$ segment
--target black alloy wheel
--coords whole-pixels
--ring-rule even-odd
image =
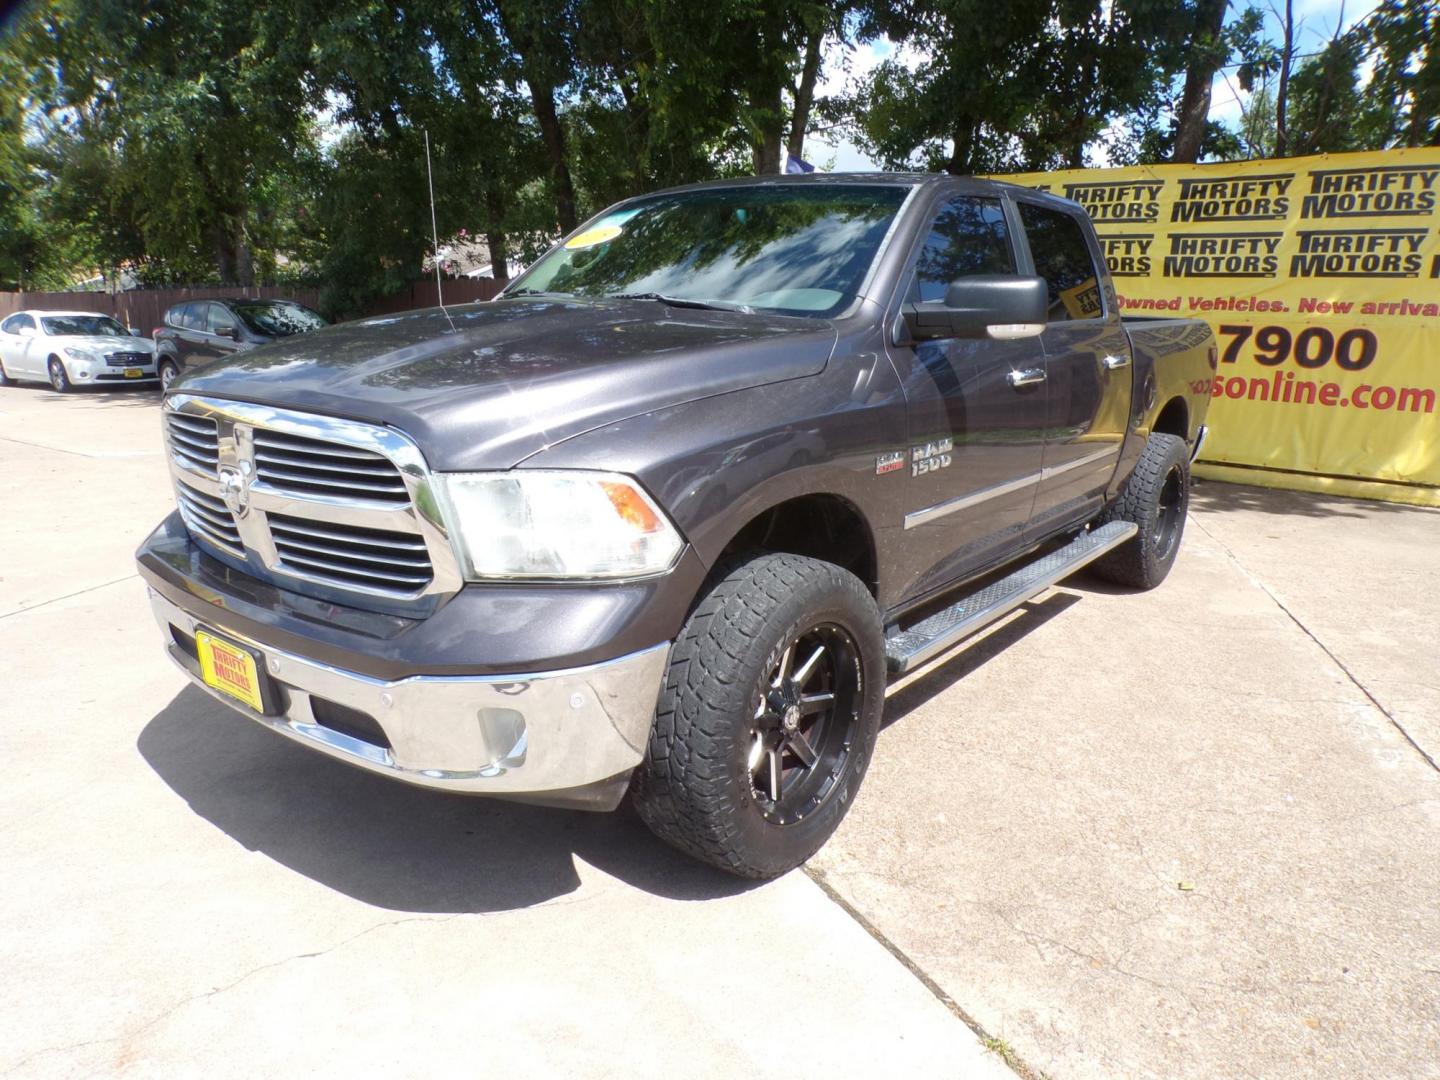
[[[1182,467],[1174,464],[1166,474],[1157,501],[1157,514],[1154,539],[1157,560],[1164,562],[1172,557],[1183,529],[1183,521],[1187,500],[1184,496],[1187,481]]]
[[[829,838],[854,802],[873,754],[883,707],[886,672],[882,622],[874,597],[858,578],[835,564],[786,553],[767,553],[720,566],[701,595],[672,647],[645,758],[635,772],[629,791],[630,802],[646,825],[667,843],[719,869],[754,880],[779,876],[804,862]]]
[[[765,819],[780,826],[799,823],[820,807],[833,793],[846,766],[858,728],[864,685],[857,644],[847,631],[830,623],[802,632],[784,648],[769,677],[768,686],[759,697],[746,757],[746,768],[751,778],[753,796]]]
[[[1141,589],[1152,589],[1162,582],[1175,564],[1183,535],[1190,491],[1189,449],[1185,441],[1176,435],[1152,433],[1131,476],[1114,502],[1107,507],[1097,523],[1120,521],[1136,525],[1136,536],[1091,564],[1092,572],[1115,583]]]

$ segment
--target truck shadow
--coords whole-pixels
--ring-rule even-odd
[[[983,637],[969,639],[921,667],[916,673],[904,676],[889,688],[881,725],[882,731],[945,691],[1081,600],[1071,592],[1052,591],[1022,605],[995,628]],[[1072,589],[1072,580],[1061,583],[1064,589]]]
[[[558,810],[423,790],[361,771],[294,744],[228,710],[194,687],[186,687],[142,729],[136,747],[162,780],[200,816],[239,843],[327,887],[381,908],[424,913],[478,913],[526,908],[573,892],[580,886],[575,857],[634,887],[677,900],[702,900],[737,894],[757,886],[696,863],[655,839],[628,810],[605,814]]]

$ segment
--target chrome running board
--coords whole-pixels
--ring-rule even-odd
[[[1127,522],[1112,522],[1082,534],[1065,546],[1022,566],[1017,570],[904,629],[891,630],[886,639],[887,666],[893,674],[907,672],[990,624],[1089,563],[1129,540],[1137,533],[1137,525]]]

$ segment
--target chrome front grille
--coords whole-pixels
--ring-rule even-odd
[[[105,354],[105,361],[108,366],[135,366],[149,364],[152,359],[151,354],[142,352],[122,351]]]
[[[183,463],[210,476],[217,476],[219,463],[218,429],[216,420],[210,417],[186,415],[172,412],[166,416],[167,432],[172,453],[181,458]]]
[[[254,433],[254,456],[257,478],[277,490],[325,495],[339,494],[394,503],[408,503],[409,498],[403,478],[393,463],[381,454],[307,437],[257,429]]]
[[[407,586],[418,589],[429,583],[434,573],[425,542],[419,536],[383,530],[355,528],[337,524],[323,524],[271,513],[268,521],[281,566],[293,567],[300,572],[326,577],[342,585],[356,584],[386,587]]]
[[[176,486],[177,501],[183,517],[190,531],[216,544],[232,554],[244,557],[244,546],[235,518],[222,499],[198,490],[181,480]]]
[[[167,398],[164,430],[180,511],[191,536],[213,555],[292,590],[375,610],[409,612],[417,603],[456,591],[462,584],[455,555],[444,528],[428,468],[413,441],[389,428],[262,406],[179,394]]]

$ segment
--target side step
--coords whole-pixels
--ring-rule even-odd
[[[1112,522],[1081,535],[1067,545],[1021,567],[1012,573],[903,630],[893,630],[886,638],[887,667],[893,673],[902,673],[912,669],[1003,616],[1064,578],[1133,537],[1138,529],[1134,523]]]

